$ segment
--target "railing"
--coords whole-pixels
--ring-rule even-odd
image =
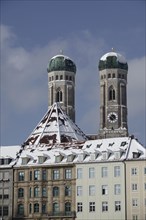
[[[76,217],[76,212],[74,211],[70,212],[72,211],[68,211],[66,212],[50,212],[49,211],[48,216],[53,216],[51,217],[55,216],[56,217],[58,216],[61,217],[59,216],[63,217],[63,216],[67,217],[65,216],[70,217]]]

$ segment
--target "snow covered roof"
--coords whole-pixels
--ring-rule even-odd
[[[35,166],[41,163],[41,166],[52,165],[64,164],[73,163],[75,164],[80,163],[86,163],[93,162],[97,163],[102,162],[123,161],[128,160],[141,160],[146,159],[146,150],[136,139],[129,137],[123,137],[121,138],[113,138],[93,140],[89,140],[84,143],[77,143],[73,144],[69,143],[63,144],[55,144],[51,146],[46,145],[32,148],[28,146],[22,152],[15,166]],[[23,161],[23,158],[29,159]]]
[[[61,108],[60,104],[58,103],[54,103],[51,108],[49,108],[47,112],[40,122],[39,122],[37,126],[32,133],[25,142],[24,145],[34,145],[35,147],[39,145],[48,144],[46,145],[58,143],[75,142],[83,142],[88,139],[87,138],[86,136],[79,128],[66,114]]]
[[[109,52],[104,55],[100,58],[100,60],[105,61],[107,58],[108,57],[114,56],[117,57],[117,61],[119,61],[121,63],[125,64],[126,62],[126,60],[124,56],[116,52],[112,52],[114,51],[110,52]]]
[[[21,154],[20,153],[21,146],[0,146],[0,167],[3,168],[10,167],[15,163],[17,155]]]

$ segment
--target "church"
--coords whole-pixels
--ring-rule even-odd
[[[0,219],[7,220],[89,220],[139,220],[146,219],[146,150],[133,135],[128,133],[127,84],[128,64],[124,56],[112,50],[101,57],[98,64],[100,88],[100,126],[98,134],[86,135],[78,126],[75,121],[75,78],[77,73],[77,69],[74,61],[67,56],[60,54],[51,58],[47,66],[48,78],[48,110],[28,137],[21,146],[1,146],[0,161]]]

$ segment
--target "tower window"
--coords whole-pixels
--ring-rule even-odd
[[[115,91],[112,85],[109,89],[109,101],[114,100],[115,100]]]
[[[56,102],[62,102],[62,91],[58,91],[56,95]]]
[[[108,77],[109,78],[111,78],[111,74],[109,72]]]
[[[56,75],[56,80],[58,80],[58,75]]]
[[[66,75],[66,80],[68,80],[68,75]]]
[[[113,73],[112,76],[112,78],[115,78],[115,73]]]
[[[60,80],[64,79],[63,78],[63,75],[60,75]]]

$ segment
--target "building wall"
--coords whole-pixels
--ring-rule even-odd
[[[76,169],[77,177],[76,186],[76,190],[77,216],[77,220],[90,219],[94,220],[111,219],[115,220],[120,219],[120,220],[125,219],[125,177],[124,164],[121,162],[108,162],[106,163],[99,163],[77,164]],[[114,167],[120,167],[120,176],[114,177]],[[117,211],[115,211],[115,202],[117,202],[120,201],[121,205],[121,210]],[[95,211],[93,211],[89,210],[89,203],[91,202],[95,202]],[[89,195],[89,187],[91,186],[95,186],[95,195],[93,192],[93,195]],[[103,211],[102,205],[103,201],[108,203],[108,209],[107,211]],[[102,171],[103,167],[107,167],[107,177],[102,177]],[[94,177],[90,178],[89,175],[89,171],[90,167],[94,169]],[[120,190],[119,194],[115,194],[115,185],[119,185],[118,184],[120,185]],[[81,186],[83,191],[81,195],[78,195],[78,187]],[[82,169],[82,176],[80,179],[78,176],[78,169]],[[103,190],[101,189],[106,185],[107,187],[107,193],[103,194]],[[78,211],[78,203],[82,203],[82,211]]]
[[[2,168],[4,169],[0,169],[0,218],[2,218],[4,220],[11,220],[12,218],[12,210],[13,194],[13,169],[5,168],[6,169]]]
[[[66,164],[65,166],[61,166],[43,167],[39,166],[33,167],[23,167],[25,168],[20,167],[14,170],[14,176],[14,215],[14,219],[19,219],[25,216],[25,219],[35,219],[35,218],[60,220],[62,219],[66,220],[71,219],[75,219],[75,170],[74,166]],[[21,197],[18,196],[18,191],[20,188],[24,189],[24,195]],[[69,194],[65,195],[65,187],[71,187],[71,191]],[[23,204],[23,210],[21,214],[18,208],[19,204]],[[20,172],[24,174],[24,180],[19,180]],[[65,209],[65,205],[69,202],[71,206],[69,209]],[[55,195],[53,195],[53,188],[58,186],[58,192],[54,191]],[[39,209],[35,212],[35,204],[39,204]],[[54,203],[58,204],[58,208],[53,210]],[[46,193],[42,193],[44,188],[46,189]],[[35,175],[36,170],[39,174]],[[45,204],[45,208],[44,210],[43,204]],[[58,173],[59,171],[59,176],[57,179]],[[38,190],[35,192],[37,186]],[[31,211],[29,210],[31,205]],[[44,172],[46,172],[45,177]],[[69,172],[68,174],[67,169]]]
[[[127,219],[138,220],[146,219],[146,161],[144,160],[134,160],[132,161],[126,161],[126,191],[127,199],[126,197],[127,215]]]

